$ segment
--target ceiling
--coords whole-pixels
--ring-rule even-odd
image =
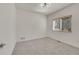
[[[49,6],[46,8],[41,8],[41,5],[40,7],[41,3],[16,3],[16,8],[24,9],[24,10],[37,13],[43,13],[41,14],[47,15],[55,12],[65,7],[70,5],[70,3],[49,3]]]

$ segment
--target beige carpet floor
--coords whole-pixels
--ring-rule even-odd
[[[53,39],[47,37],[45,38],[37,39],[26,41],[21,42],[17,43],[16,44],[15,49],[14,47],[13,55],[79,55],[79,48],[74,47],[70,45],[63,43],[59,41],[57,41]]]

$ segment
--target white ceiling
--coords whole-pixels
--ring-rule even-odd
[[[40,4],[42,3],[16,3],[16,8],[24,9],[25,10],[33,12],[41,13],[45,15],[47,15],[55,12],[71,4],[69,3],[51,3],[48,8],[41,8]]]

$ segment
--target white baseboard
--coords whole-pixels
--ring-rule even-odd
[[[36,35],[38,36],[27,37],[29,38],[25,37],[27,38],[23,40],[19,39],[16,41],[19,42],[31,40],[42,38],[47,37],[46,35]]]
[[[64,43],[70,45],[74,47],[79,48],[79,43],[77,41],[76,44],[74,43],[69,42],[65,40],[60,40],[52,37],[48,35],[47,37],[52,38],[50,39],[55,39],[56,40]],[[78,43],[78,44],[77,45],[77,43]]]

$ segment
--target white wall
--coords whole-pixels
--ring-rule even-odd
[[[16,32],[15,25],[16,25],[15,20],[15,8],[14,4],[5,4],[7,3],[3,4],[4,3],[0,4],[0,43],[4,43],[7,44],[3,47],[5,48],[0,48],[0,52],[1,56],[3,54],[12,54],[13,49],[15,45],[15,35],[16,37],[15,32],[16,34],[15,30]]]
[[[59,40],[66,43],[70,44],[74,46],[79,47],[79,4],[73,4],[73,5],[62,10],[54,14],[48,16],[47,24],[47,28],[48,36],[57,40]],[[71,19],[72,23],[72,33],[62,32],[53,32],[52,29],[52,22],[53,18],[61,17],[62,16],[66,16],[67,15],[72,15],[72,21]]]
[[[16,26],[17,30],[17,41],[23,41],[33,39],[45,37],[46,31],[46,16],[44,16],[44,15],[31,12],[28,12],[25,10],[17,8],[16,12],[17,24],[17,28]],[[21,37],[25,37],[25,39],[23,40],[21,40]]]

